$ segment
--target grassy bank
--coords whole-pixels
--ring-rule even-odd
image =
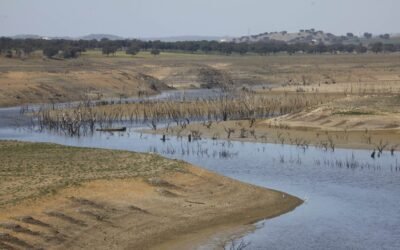
[[[185,165],[181,162],[170,161],[156,155],[122,152],[106,150],[90,149],[84,149],[72,147],[67,147],[51,144],[22,143],[18,142],[0,142],[0,148],[1,170],[0,181],[1,185],[0,192],[0,208],[14,204],[27,199],[37,199],[44,195],[51,195],[64,188],[83,184],[85,182],[96,180],[119,179],[138,177],[141,178],[148,178],[157,176],[166,172],[177,171],[183,171]]]
[[[289,211],[300,205],[302,201],[287,194],[242,183],[192,166],[184,162],[165,159],[157,155],[95,149],[74,148],[49,144],[0,141],[0,201],[0,249],[11,249],[42,248],[49,249],[149,249],[159,246],[163,248],[176,247],[188,234],[193,244],[204,242],[215,233],[223,230],[228,232],[226,237],[230,237],[239,230],[230,230],[264,218],[276,216]]]

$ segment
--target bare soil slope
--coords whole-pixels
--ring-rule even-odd
[[[166,84],[158,79],[139,71],[135,69],[134,65],[127,66],[116,61],[111,58],[105,58],[101,60],[82,58],[71,60],[52,60],[37,58],[32,58],[25,60],[0,58],[0,106],[8,106],[29,103],[45,103],[84,100],[88,98],[95,99],[114,97],[126,97],[142,95],[151,95],[170,88]]]
[[[12,142],[0,142],[0,197],[2,202],[0,206],[0,249],[11,249],[41,248],[50,249],[147,249],[156,247],[162,243],[163,247],[176,246],[176,241],[191,233],[201,237],[203,231],[214,232],[223,226],[227,228],[243,225],[261,219],[279,215],[293,209],[303,201],[283,193],[246,184],[191,166],[183,162],[170,160],[154,155],[113,151],[64,147],[55,145]]]
[[[159,56],[152,56],[146,52],[142,52],[133,57],[120,52],[115,56],[103,56],[100,51],[87,51],[79,59],[61,60],[45,60],[37,53],[25,60],[0,57],[0,106],[7,106],[28,103],[81,100],[88,96],[92,98],[135,96],[139,94],[153,94],[169,87],[180,88],[207,87],[220,87],[226,85],[232,85],[239,86],[248,85],[271,84],[270,87],[283,86],[280,91],[297,91],[358,94],[382,92],[391,93],[400,91],[400,62],[398,54],[358,55],[275,55],[265,56],[247,55],[243,56],[235,55],[230,56],[170,53],[163,53]]]

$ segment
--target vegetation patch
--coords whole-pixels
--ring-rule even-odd
[[[0,141],[0,208],[7,205],[19,202],[26,199],[37,198],[44,195],[54,194],[61,189],[70,186],[82,184],[83,182],[102,179],[117,179],[138,177],[148,179],[170,171],[182,171],[186,163],[164,159],[160,156],[151,154],[143,154],[120,151],[67,147],[53,144],[35,143],[27,143],[8,141]]]
[[[371,111],[352,110],[348,110],[350,111],[338,111],[333,113],[333,115],[374,115],[375,113]]]

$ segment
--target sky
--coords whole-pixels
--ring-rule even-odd
[[[131,38],[166,37],[188,35],[219,36],[237,36],[276,31],[284,31],[295,32],[301,29],[308,29],[313,28],[340,35],[349,32],[360,34],[367,31],[375,34],[390,33],[400,33],[400,0],[394,0],[0,0],[0,36],[10,36],[18,34],[33,34],[45,36],[70,36],[75,37],[90,34],[112,34]]]

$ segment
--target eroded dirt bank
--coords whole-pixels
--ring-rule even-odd
[[[302,203],[300,199],[277,191],[265,189],[236,181],[190,165],[181,161],[168,160],[156,155],[131,153],[107,150],[72,148],[49,144],[10,142],[2,141],[0,145],[1,170],[0,195],[2,202],[0,209],[0,249],[11,249],[37,248],[54,249],[147,249],[174,244],[185,236],[204,232],[237,227],[265,218],[273,217],[290,211]]]

